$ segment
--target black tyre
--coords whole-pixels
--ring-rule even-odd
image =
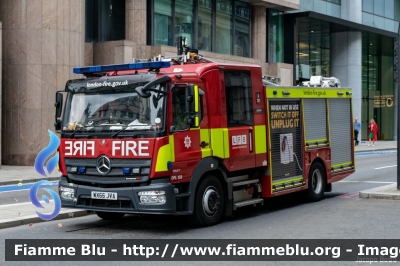
[[[224,208],[224,192],[220,181],[214,176],[210,175],[205,177],[200,183],[197,188],[195,198],[194,207],[194,211],[190,219],[193,224],[200,226],[209,226],[217,224],[220,220],[222,216]]]
[[[325,191],[326,176],[324,168],[321,164],[320,162],[314,162],[312,166],[309,173],[308,186],[307,196],[309,200],[314,201],[318,201],[322,199]]]
[[[97,211],[96,214],[101,218],[105,220],[118,220],[124,217],[125,213],[108,212],[103,212]]]

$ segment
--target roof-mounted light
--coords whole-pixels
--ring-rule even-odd
[[[171,66],[171,62],[159,61],[155,61],[157,62],[145,62],[133,63],[125,64],[105,65],[95,66],[81,67],[73,68],[73,73],[76,74],[87,74],[98,73],[116,71],[130,70],[149,69],[154,69],[167,68]]]

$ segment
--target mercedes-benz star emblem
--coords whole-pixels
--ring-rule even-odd
[[[96,166],[97,170],[99,173],[104,175],[109,173],[111,169],[111,164],[110,159],[106,156],[100,156],[97,161]]]

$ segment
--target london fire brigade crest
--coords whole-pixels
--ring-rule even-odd
[[[184,140],[184,143],[186,148],[190,148],[191,146],[191,140],[189,136],[186,136]]]

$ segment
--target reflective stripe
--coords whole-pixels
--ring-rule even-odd
[[[174,162],[173,161],[171,157],[174,157],[173,152],[171,152],[171,144],[168,144],[161,147],[158,152],[156,164],[155,172],[159,172],[168,171],[168,167],[167,165],[168,161]],[[173,143],[172,145],[172,150],[173,148]]]
[[[351,165],[354,163],[350,162],[342,162],[344,163],[334,164],[336,165],[331,165],[332,168],[335,168],[345,166]]]
[[[229,150],[229,140],[228,129],[226,128],[221,128],[217,129],[211,129],[211,141],[213,153],[214,156],[221,158],[229,158],[230,155]]]
[[[272,185],[276,185],[286,183],[298,181],[302,181],[303,180],[303,176],[300,176],[296,177],[288,179],[277,181],[272,183]]]
[[[194,97],[195,101],[194,99],[195,105],[194,112],[197,113],[199,112],[199,89],[197,85],[195,85],[194,88]]]
[[[306,143],[310,143],[321,142],[325,142],[328,140],[325,138],[323,139],[319,139],[307,140]]]
[[[175,155],[174,146],[175,148],[174,143],[174,135],[170,135],[169,138],[169,143],[171,151],[171,162],[175,162]]]
[[[255,153],[257,154],[266,153],[267,149],[266,125],[259,125],[254,127],[255,128],[254,133],[255,131]]]

